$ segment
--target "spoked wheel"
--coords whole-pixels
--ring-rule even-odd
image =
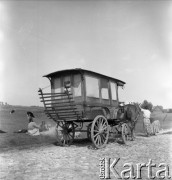
[[[91,139],[91,125],[90,123],[87,127],[87,137],[90,141]]]
[[[109,136],[109,127],[107,119],[103,116],[101,115],[99,115],[95,117],[91,126],[91,139],[93,143],[93,145],[97,148],[102,148],[106,146]]]
[[[126,144],[127,144],[127,142],[129,139],[129,133],[128,126],[125,122],[124,124],[122,124],[121,134],[123,143]]]
[[[60,122],[59,125],[61,128],[61,136],[62,134],[61,143],[64,145],[69,145],[74,141],[75,133],[74,123],[70,122]]]

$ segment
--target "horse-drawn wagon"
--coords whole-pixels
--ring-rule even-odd
[[[64,144],[71,144],[74,139],[76,131],[87,132],[87,137],[92,140],[93,145],[97,148],[101,148],[106,146],[111,130],[115,127],[117,134],[121,134],[120,135],[125,143],[128,137],[128,125],[123,121],[117,120],[117,112],[119,107],[118,88],[124,86],[125,82],[120,80],[97,73],[92,71],[81,69],[68,69],[70,70],[65,70],[54,72],[44,76],[50,80],[51,92],[45,94],[42,89],[39,89],[39,94],[42,102],[43,102],[47,116],[53,120],[57,123],[57,127],[60,126],[62,130]],[[87,128],[84,131],[83,124],[87,124]]]

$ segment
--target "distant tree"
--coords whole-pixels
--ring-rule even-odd
[[[153,105],[152,103],[147,101],[148,100],[144,100],[142,104],[141,103],[141,108],[146,109],[152,111]]]
[[[163,106],[158,105],[159,109],[163,110]]]
[[[170,110],[167,112],[172,113],[172,109],[168,109]]]

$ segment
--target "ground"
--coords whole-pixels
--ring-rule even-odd
[[[164,162],[170,166],[170,174],[172,170],[171,167],[172,167],[170,149],[170,142],[172,142],[172,135],[167,133],[163,134],[160,134],[156,136],[147,137],[141,136],[137,136],[135,141],[131,141],[126,145],[121,144],[111,139],[105,148],[96,150],[89,148],[91,144],[88,140],[84,139],[80,140],[76,140],[71,146],[67,147],[63,147],[57,146],[53,144],[53,140],[51,141],[44,140],[44,141],[36,143],[21,145],[16,144],[5,146],[0,149],[0,179],[9,180],[15,179],[18,180],[33,180],[38,179],[45,180],[50,179],[54,180],[61,179],[73,179],[77,180],[84,179],[91,179],[95,180],[99,179],[100,171],[99,163],[100,158],[108,157],[112,160],[119,157],[120,159],[119,164],[116,166],[119,173],[126,168],[123,168],[124,163],[133,163],[135,175],[137,175],[136,168],[136,163],[148,163],[149,159],[152,159],[152,162],[158,165]],[[147,168],[142,168],[142,179],[148,179]],[[18,134],[17,136],[21,139],[26,139],[31,142],[36,137],[19,137],[24,135]],[[158,168],[154,168],[153,171],[153,176],[158,169]],[[111,179],[116,179],[111,171]],[[1,138],[3,138],[2,136],[6,136],[6,134],[1,134]]]
[[[139,163],[148,163],[150,158],[154,164],[156,162],[157,167],[153,169],[153,176],[159,170],[158,165],[161,163],[166,163],[170,168],[170,173],[172,177],[172,164],[171,160],[172,138],[172,126],[172,114],[154,114],[152,118],[160,120],[162,131],[157,136],[145,137],[143,133],[143,124],[141,118],[136,127],[137,136],[135,141],[129,141],[127,145],[121,144],[120,142],[110,138],[109,142],[105,148],[96,150],[91,148],[91,143],[87,139],[83,139],[87,136],[82,136],[81,139],[76,139],[72,145],[68,147],[63,147],[55,145],[56,140],[52,133],[52,137],[44,137],[40,136],[36,137],[30,136],[26,134],[18,134],[13,132],[27,127],[26,111],[33,111],[35,116],[35,120],[39,125],[43,119],[54,127],[55,123],[45,117],[42,108],[28,107],[10,107],[7,109],[0,109],[0,132],[4,131],[7,133],[0,133],[0,179],[5,180],[14,180],[12,179],[21,180],[57,180],[61,179],[88,180],[99,180],[100,170],[99,164],[101,158],[111,158],[110,164],[116,158],[121,158],[115,167],[119,173],[127,167],[122,167],[126,163],[133,163],[134,173],[137,177],[136,164]],[[141,171],[143,180],[149,179],[147,169],[145,166]],[[15,109],[15,114],[9,114],[11,108]],[[110,172],[111,179],[115,179],[114,174]]]

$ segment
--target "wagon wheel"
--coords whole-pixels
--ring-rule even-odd
[[[128,126],[125,122],[123,125],[122,123],[121,133],[122,139],[124,144],[127,144],[127,142],[129,139],[129,133]]]
[[[102,148],[106,146],[109,136],[109,127],[107,119],[103,116],[101,115],[99,115],[95,117],[91,126],[91,139],[93,143],[96,148]]]
[[[91,139],[91,122],[87,127],[87,137],[90,141]]]
[[[61,143],[64,145],[70,145],[73,141],[75,136],[75,132],[74,123],[70,122],[60,122],[59,125],[62,129],[61,132],[62,137],[61,139]]]

